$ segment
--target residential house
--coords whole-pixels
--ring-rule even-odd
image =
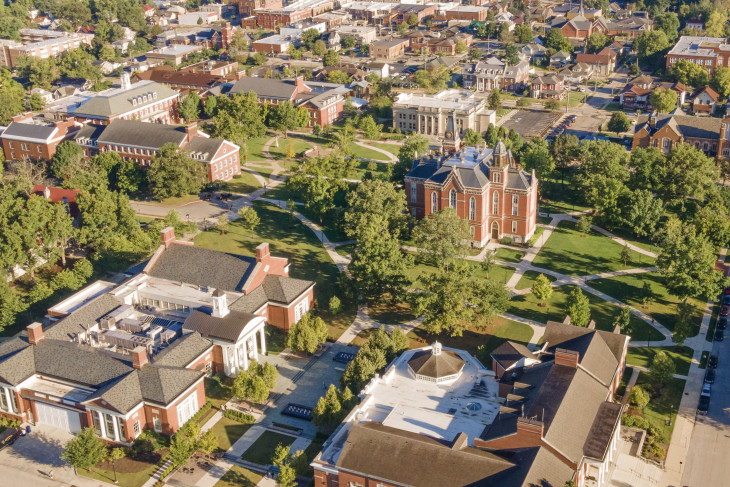
[[[730,119],[726,118],[699,117],[687,115],[673,114],[658,114],[654,112],[646,115],[640,115],[635,126],[632,150],[638,147],[656,147],[666,154],[679,143],[687,143],[702,151],[708,156],[726,159],[730,159],[730,144],[727,139],[727,135],[730,131]]]
[[[529,63],[538,63],[542,62],[545,58],[547,54],[547,49],[543,46],[539,44],[535,43],[531,43],[524,46],[520,49],[520,57],[523,61],[527,61]]]
[[[694,19],[690,19],[686,20],[685,24],[685,28],[687,29],[691,29],[696,30],[700,32],[704,32],[704,23],[702,19],[700,18],[692,18]]]
[[[572,55],[562,50],[555,53],[550,56],[550,66],[558,68],[566,65],[572,60]]]
[[[565,82],[575,83],[578,84],[588,80],[594,75],[594,68],[592,65],[585,63],[575,63],[575,64],[567,66],[557,71],[557,75],[562,77]]]
[[[642,75],[631,80],[622,90],[619,95],[622,107],[626,109],[630,109],[651,110],[649,99],[650,94],[655,90],[662,90],[669,89],[673,90],[677,93],[678,101],[678,106],[682,106],[686,101],[687,87],[680,82],[668,83],[663,83],[657,82],[650,76]]]
[[[669,52],[666,57],[666,67],[668,70],[681,59],[705,68],[711,77],[715,68],[722,66],[726,67],[730,66],[730,45],[727,44],[727,38],[716,37],[681,36],[675,45]]]
[[[432,17],[435,13],[435,6],[432,4],[409,4],[401,3],[393,6],[392,12],[396,14],[395,19],[397,23],[408,21],[411,15],[415,15],[418,20],[418,24],[422,24],[426,22],[426,19]]]
[[[369,45],[369,52],[370,56],[379,59],[391,60],[396,59],[405,54],[405,53],[410,47],[410,38],[403,38],[389,37],[391,38],[374,41]]]
[[[466,47],[470,46],[473,41],[473,35],[448,29],[447,30],[435,33],[430,33],[416,32],[409,35],[411,51],[419,53],[427,52],[432,54],[452,56],[457,54],[457,47],[460,42]],[[462,50],[459,54],[466,52]]]
[[[595,73],[602,76],[607,76],[612,73],[615,67],[616,59],[616,53],[613,51],[606,47],[598,53],[594,54],[578,53],[576,56],[576,63],[584,63],[593,67]]]
[[[526,61],[522,61],[514,66],[510,66],[495,57],[490,57],[482,61],[472,64],[463,75],[463,84],[464,88],[472,88],[480,92],[490,92],[497,88],[503,91],[521,91],[527,86],[527,82],[529,78],[529,65]]]
[[[437,159],[425,158],[414,163],[412,170],[405,176],[405,187],[409,210],[413,216],[420,219],[446,208],[453,208],[459,216],[468,222],[472,245],[482,247],[492,240],[497,241],[505,237],[511,238],[516,242],[526,242],[534,235],[537,213],[537,195],[538,181],[533,173],[528,173],[517,166],[511,153],[500,140],[494,149],[465,147],[454,154]]]
[[[72,137],[79,127],[73,117],[66,120],[55,121],[51,123],[41,120],[34,119],[31,111],[12,117],[11,122],[0,136],[5,159],[13,161],[35,160],[50,160],[55,153],[58,145],[62,142]]]
[[[331,124],[339,119],[342,115],[344,98],[340,94],[332,90],[319,93],[313,91],[304,81],[303,77],[299,77],[294,80],[282,80],[248,77],[243,77],[233,85],[229,93],[232,96],[239,92],[245,93],[252,91],[256,94],[260,104],[267,103],[273,105],[286,101],[291,102],[294,106],[307,108],[311,117],[308,126],[312,127],[318,125],[322,127]]]
[[[642,33],[652,30],[653,26],[653,20],[648,17],[638,16],[634,16],[612,21],[606,21],[606,34],[612,36],[624,36],[633,38],[637,37]]]
[[[712,115],[722,102],[718,93],[709,86],[705,86],[705,87],[697,89],[690,97],[692,112],[697,115]]]
[[[548,74],[532,79],[530,89],[531,97],[539,99],[555,99],[562,100],[565,96],[565,87],[563,78],[559,75],[555,74]]]
[[[55,204],[63,204],[70,215],[75,219],[79,214],[79,210],[76,199],[81,190],[77,189],[68,189],[57,187],[42,185],[34,185],[31,193],[44,198]]]

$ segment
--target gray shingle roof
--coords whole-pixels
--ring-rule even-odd
[[[537,357],[525,346],[519,343],[507,341],[495,349],[490,355],[493,358],[502,365],[505,369],[508,368],[523,358],[527,358],[536,359]]]
[[[5,138],[21,137],[42,140],[46,140],[51,137],[57,128],[53,126],[30,123],[11,122],[1,135]]]
[[[0,379],[4,382],[15,386],[35,373],[34,351],[25,342],[19,339],[14,339],[4,343],[0,352],[3,356],[0,362]]]
[[[204,375],[205,371],[163,366],[148,366],[137,372],[142,393],[145,400],[162,404],[168,404]]]
[[[266,98],[274,98],[292,100],[294,96],[296,88],[293,82],[289,81],[264,78],[247,77],[243,77],[234,84],[230,91],[231,95],[241,92],[246,93],[253,90],[259,97]]]
[[[241,333],[249,322],[257,317],[251,314],[232,310],[225,316],[221,318],[215,317],[205,312],[198,310],[193,310],[183,324],[184,329],[192,331],[197,331],[203,337],[221,340],[234,343],[239,337]]]
[[[35,372],[40,374],[70,381],[94,387],[103,387],[132,370],[131,366],[102,350],[64,340],[46,339],[34,346]]]
[[[229,309],[249,313],[253,313],[268,303],[268,298],[264,289],[263,286],[258,286],[252,290],[249,294],[244,295],[229,305]]]
[[[123,303],[110,294],[105,293],[82,306],[55,324],[49,327],[44,329],[44,337],[61,340],[68,340],[73,338],[78,334],[84,332],[87,328],[96,324],[97,320]]]
[[[98,142],[110,144],[129,145],[157,149],[167,143],[174,143],[179,146],[187,137],[184,126],[177,126],[142,122],[131,120],[113,120],[98,137]]]
[[[178,92],[162,84],[151,81],[141,81],[134,84],[127,90],[117,89],[107,92],[98,94],[85,103],[78,107],[74,112],[75,115],[85,115],[103,118],[132,111],[146,105],[154,104],[158,100],[162,100],[177,95]],[[132,100],[144,95],[148,95],[150,102],[135,105]],[[149,95],[156,93],[157,97]]]
[[[201,137],[194,137],[184,148],[185,151],[192,153],[203,155],[203,158],[197,158],[197,160],[201,160],[205,162],[210,162],[216,154],[224,142],[225,141],[221,139]]]
[[[623,406],[619,403],[603,402],[599,409],[584,445],[584,455],[599,460],[603,460],[610,444],[617,424],[623,410]]]
[[[172,244],[162,253],[149,272],[151,276],[174,281],[232,291],[240,291],[242,287],[256,263],[255,258],[212,250],[188,245]]]
[[[281,276],[269,275],[263,279],[262,286],[269,301],[286,304],[290,304],[305,291],[314,284],[313,281],[304,280]]]
[[[79,139],[84,139],[97,140],[98,138],[108,126],[103,125],[93,124],[86,124],[73,136],[74,140]]]
[[[639,131],[642,126],[653,132],[668,124],[672,124],[675,129],[685,137],[695,138],[718,139],[720,138],[722,119],[718,118],[689,116],[685,115],[661,114],[657,114],[656,124],[654,129],[650,129],[648,125],[648,115],[643,115],[639,116],[637,122],[635,131]]]
[[[208,340],[204,338],[197,332],[193,332],[184,335],[173,342],[169,347],[152,358],[155,365],[166,366],[184,367],[205,352],[213,347],[212,343]]]
[[[97,400],[103,400],[112,408],[121,413],[126,413],[133,408],[143,400],[138,374],[136,370],[133,369],[120,379],[98,390],[84,401],[89,402]]]

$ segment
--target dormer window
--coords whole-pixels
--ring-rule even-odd
[[[134,107],[135,106],[137,105],[137,99],[135,98],[136,99],[132,99],[132,103]]]

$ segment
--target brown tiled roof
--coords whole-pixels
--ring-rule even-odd
[[[623,406],[619,403],[604,402],[600,406],[583,448],[585,456],[600,460],[603,460],[610,444],[616,427],[623,410]]]
[[[137,74],[135,77],[141,80],[149,80],[161,83],[180,85],[188,85],[198,87],[211,87],[221,82],[221,77],[204,73],[185,71],[176,71],[172,68],[168,66],[156,68]]]
[[[457,353],[450,351],[442,350],[440,354],[433,354],[431,350],[423,350],[413,354],[413,357],[409,360],[408,364],[415,374],[436,378],[445,377],[457,374],[461,371],[465,363]]]

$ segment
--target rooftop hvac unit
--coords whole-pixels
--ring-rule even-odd
[[[122,331],[114,330],[107,330],[102,333],[99,336],[100,341],[106,343],[131,350],[139,346],[143,346],[149,350],[153,347],[154,341],[153,339],[148,337],[130,334]]]
[[[150,324],[139,320],[140,319],[124,318],[116,323],[117,328],[131,333],[141,333],[146,331],[150,326]]]
[[[130,305],[125,304],[120,306],[116,308],[100,319],[100,327],[103,329],[108,329],[115,325],[119,321],[131,315],[134,311],[134,307]]]

